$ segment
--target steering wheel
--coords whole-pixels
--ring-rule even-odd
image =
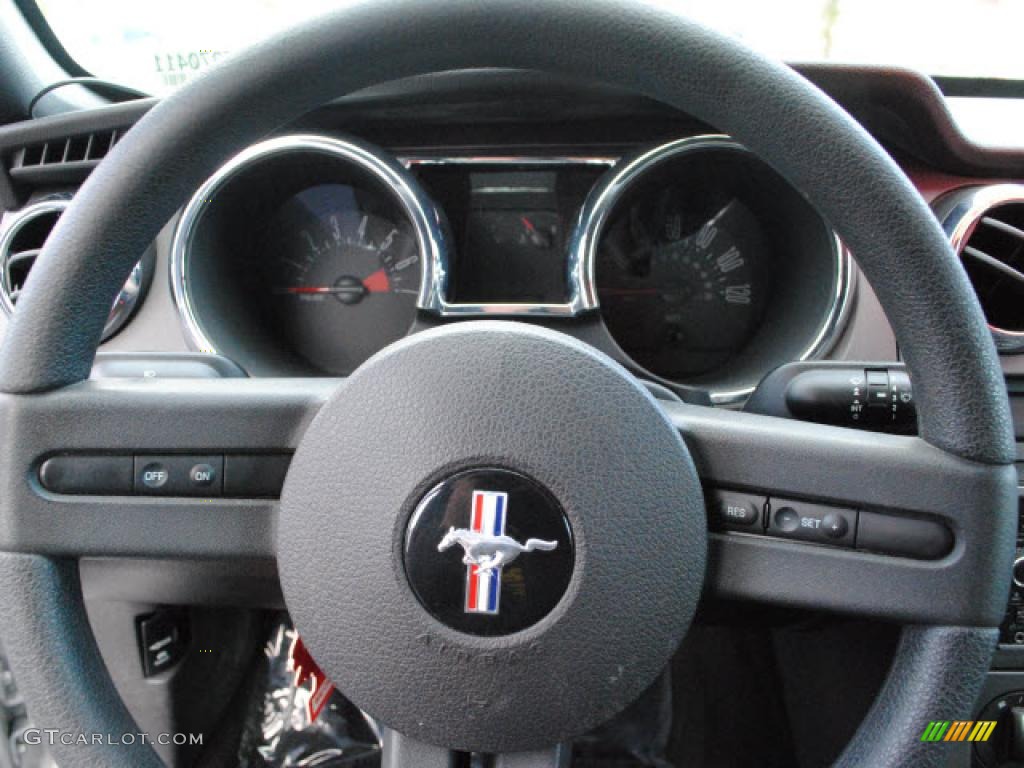
[[[104,668],[85,616],[76,561],[79,557],[276,558],[288,607],[311,652],[341,691],[385,725],[383,765],[448,766],[455,750],[493,753],[502,767],[564,765],[566,742],[624,708],[662,670],[686,632],[701,594],[888,619],[905,625],[889,677],[838,766],[931,766],[943,757],[942,746],[919,741],[927,720],[967,718],[988,666],[1005,603],[1016,525],[1014,446],[1005,389],[993,345],[968,283],[930,211],[887,154],[840,108],[794,72],[663,8],[618,0],[371,0],[278,35],[162,101],[137,123],[84,184],[46,244],[10,327],[0,359],[0,415],[5,441],[0,470],[0,627],[29,709],[40,726],[78,734],[137,733]],[[346,380],[88,381],[107,311],[134,262],[194,189],[231,154],[340,93],[415,74],[474,67],[525,68],[601,80],[683,109],[743,142],[807,195],[849,245],[888,313],[913,378],[921,437],[876,434],[654,400],[626,371],[599,352],[556,332],[509,322],[467,322],[414,335],[386,349]],[[535,524],[560,529],[549,550],[521,554],[522,572],[560,562],[562,584],[533,622],[499,634],[475,632],[426,610],[410,584],[409,548],[423,526],[450,520],[436,489],[482,467],[491,473],[491,504],[505,477],[532,487]],[[239,453],[295,449],[281,502],[65,496],[46,492],[35,478],[41,458],[60,452]],[[944,521],[956,540],[941,560],[922,561],[757,537],[708,535],[702,484]],[[151,746],[118,744],[116,738],[54,746],[61,765],[159,766]]]

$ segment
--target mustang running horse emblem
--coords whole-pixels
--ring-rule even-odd
[[[456,543],[464,549],[463,564],[478,567],[478,573],[489,572],[508,564],[525,552],[554,550],[557,546],[557,541],[549,541],[533,538],[527,539],[525,544],[521,544],[511,537],[505,535],[495,536],[451,527],[438,546],[438,551],[445,551]]]
[[[501,569],[525,552],[554,550],[559,542],[530,538],[523,544],[504,534],[508,494],[504,492],[474,490],[472,498],[469,529],[451,527],[438,545],[438,551],[445,551],[457,544],[464,550],[462,561],[467,567],[464,611],[469,613],[498,614],[501,585]]]

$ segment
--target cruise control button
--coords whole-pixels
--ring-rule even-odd
[[[799,529],[801,522],[800,514],[796,510],[791,507],[780,507],[775,515],[775,527],[784,532],[793,532]]]
[[[179,496],[222,496],[223,457],[215,455],[192,456],[186,455],[172,455],[150,456],[135,456],[135,492],[144,495]]]
[[[824,544],[853,547],[857,516],[856,510],[795,500],[773,498],[770,503],[774,511],[769,522],[767,533],[778,537]]]
[[[205,463],[201,463],[193,466],[189,473],[189,478],[193,486],[204,488],[214,485],[215,481],[217,480],[218,474],[217,470],[211,464]]]
[[[846,518],[842,515],[833,513],[828,513],[822,520],[822,528],[828,538],[835,539],[840,539],[848,533],[849,529],[849,524]]]
[[[707,497],[709,510],[714,524],[723,527],[741,529],[752,529],[761,519],[761,512],[767,500],[763,497],[734,491],[716,490],[708,490]]]
[[[154,490],[162,488],[167,482],[169,478],[169,473],[166,467],[162,463],[156,462],[152,462],[143,466],[141,473],[141,479],[144,486],[149,489]]]

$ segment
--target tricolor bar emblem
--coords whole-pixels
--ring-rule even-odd
[[[468,565],[465,610],[469,613],[498,614],[499,608],[501,581],[501,567],[483,571],[479,565]],[[473,491],[470,529],[474,532],[495,537],[504,536],[508,494],[504,492],[486,491]]]
[[[985,742],[989,740],[998,721],[931,721],[920,738],[922,742],[961,742],[965,741],[980,742]]]

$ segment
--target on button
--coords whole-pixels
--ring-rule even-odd
[[[201,463],[192,467],[189,473],[189,479],[194,486],[201,487],[207,487],[213,485],[217,478],[217,471],[211,464]]]

